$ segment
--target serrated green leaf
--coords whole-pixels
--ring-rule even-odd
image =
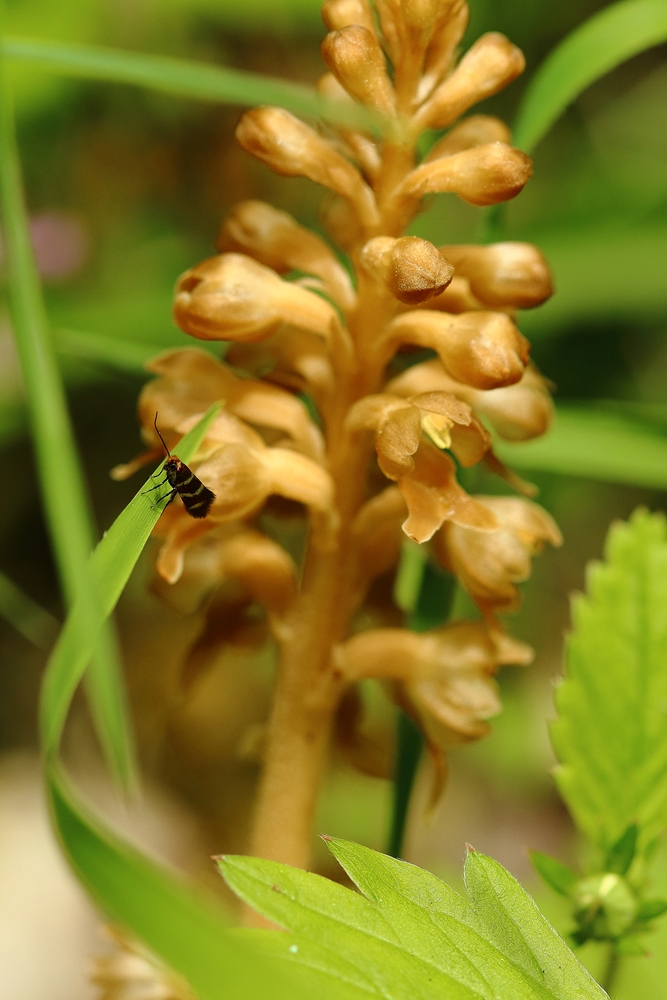
[[[101,80],[140,86],[187,98],[242,105],[276,104],[297,114],[316,116],[368,128],[376,128],[374,121],[362,106],[322,98],[314,88],[264,75],[180,59],[138,53],[109,48],[14,37],[6,37],[0,41],[0,52],[5,58],[30,64],[41,69],[76,78]]]
[[[611,847],[607,854],[604,867],[606,871],[621,875],[625,875],[629,870],[636,853],[638,836],[638,826],[634,822]]]
[[[623,417],[616,413],[570,406],[558,406],[554,424],[543,438],[517,444],[499,442],[496,450],[503,461],[516,468],[542,471],[629,484],[657,489],[667,489],[667,436],[658,429],[649,428],[646,423]]]
[[[544,881],[557,892],[567,897],[577,881],[577,875],[556,859],[539,851],[534,850],[530,852],[531,862]]]
[[[663,0],[622,0],[605,8],[590,18],[564,39],[542,64],[532,79],[525,93],[514,128],[514,142],[521,149],[531,151],[568,106],[593,82],[635,54],[667,40],[667,6]]]
[[[466,887],[484,932],[509,961],[517,965],[551,996],[566,1000],[574,996],[582,998],[604,996],[603,991],[578,961],[571,950],[543,916],[531,898],[502,866],[489,857],[472,850],[467,855],[464,872]]]
[[[556,692],[557,718],[552,727],[552,739],[560,764],[556,774],[558,786],[578,826],[605,853],[634,822],[638,823],[640,850],[648,845],[667,824],[667,594],[667,533],[664,516],[637,510],[628,523],[620,522],[611,527],[605,547],[605,563],[594,563],[588,568],[586,594],[574,598],[572,610],[574,629],[567,643],[565,679]]]
[[[66,622],[47,666],[42,685],[40,708],[40,723],[43,749],[47,757],[56,753],[71,698],[82,676],[102,625],[115,606],[150,534],[161,513],[160,505],[155,506],[150,494],[144,495],[149,479],[116,520],[92,554],[89,565],[89,574],[94,594],[76,602]],[[174,452],[187,464],[203,439],[208,428],[219,411],[219,404],[215,404],[179,443]]]
[[[605,995],[513,878],[492,860],[476,854],[466,870],[473,905],[433,875],[411,865],[345,841],[330,840],[329,847],[361,891],[361,896],[321,877],[264,860],[231,856],[218,860],[223,875],[236,894],[289,932],[298,950],[292,957],[296,963],[314,947],[319,970],[385,1000],[484,998],[488,1000],[539,1000],[602,999]]]
[[[53,818],[64,850],[78,876],[107,917],[142,939],[154,953],[187,979],[201,1000],[254,1000],[269,995],[272,1000],[307,1000],[309,995],[290,972],[233,936],[218,902],[195,892],[168,872],[119,839],[90,814],[72,792],[62,773],[52,765],[48,770],[48,788]]]

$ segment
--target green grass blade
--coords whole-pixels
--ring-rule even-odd
[[[41,650],[48,650],[53,644],[60,628],[60,623],[20,588],[4,573],[0,572],[0,615],[31,643]]]
[[[102,364],[132,374],[145,374],[145,363],[160,351],[160,346],[148,343],[138,343],[133,340],[66,329],[55,329],[54,334],[55,347],[59,355],[73,357]]]
[[[621,416],[616,412],[606,412],[600,409],[559,406],[552,429],[542,438],[520,444],[498,443],[497,451],[502,460],[516,468],[557,473],[657,489],[667,489],[667,434],[647,426],[646,422],[636,421]]]
[[[667,529],[664,516],[638,510],[629,521],[613,524],[606,541],[604,563],[594,563],[588,568],[586,594],[575,597],[572,609],[574,629],[567,642],[565,679],[556,691],[557,718],[552,727],[552,738],[560,766],[556,773],[557,784],[578,826],[604,854],[616,847],[632,825],[637,823],[640,851],[645,850],[667,825],[667,615]]]
[[[367,128],[377,126],[361,106],[351,106],[345,102],[333,102],[322,99],[314,88],[262,75],[180,59],[136,53],[108,48],[13,37],[5,37],[0,44],[2,53],[5,57],[62,75],[85,79],[94,79],[140,86],[182,97],[229,104],[250,105],[275,104],[301,115],[321,117]]]
[[[43,750],[48,758],[56,753],[71,699],[82,676],[103,623],[112,612],[151,532],[161,513],[161,506],[154,507],[154,494],[142,495],[150,479],[119,516],[90,557],[88,572],[96,600],[91,608],[90,601],[79,598],[68,617],[48,664],[42,686],[40,717]],[[175,451],[184,462],[189,462],[219,410],[217,403],[182,440]]]
[[[65,852],[76,873],[95,901],[110,920],[129,930],[148,945],[154,953],[187,979],[200,1000],[255,1000],[259,997],[270,997],[274,1000],[307,1000],[308,995],[276,961],[263,958],[259,951],[230,933],[220,907],[215,901],[196,894],[174,877],[115,836],[89,814],[73,794],[60,771],[51,765],[48,772],[48,789],[53,819]]]
[[[15,130],[13,109],[4,60],[0,60],[0,210],[2,218],[11,318],[26,389],[38,471],[46,517],[66,600],[70,605],[77,599],[90,603],[93,599],[88,583],[87,561],[93,546],[92,520],[71,426],[62,382],[50,333],[30,238]],[[111,630],[108,626],[91,652],[89,697],[100,740],[114,775],[121,784],[130,787],[134,782],[135,772],[133,751],[119,663]]]
[[[586,21],[562,41],[545,60],[532,78],[523,98],[513,131],[515,145],[528,152],[532,151],[568,106],[592,83],[623,62],[646,49],[667,41],[667,5],[664,0],[622,0],[605,8]]]

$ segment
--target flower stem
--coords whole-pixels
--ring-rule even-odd
[[[606,992],[610,997],[617,982],[621,962],[621,958],[613,941],[610,945],[606,965],[600,983]]]

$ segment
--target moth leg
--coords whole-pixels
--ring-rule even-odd
[[[144,491],[143,490],[141,495],[145,495],[148,493],[160,488],[168,482],[166,478],[156,485]]]
[[[167,502],[163,510],[172,502],[178,491],[174,488],[170,493],[165,495],[158,498],[155,503],[151,505],[151,510],[153,509],[164,500],[167,499]]]

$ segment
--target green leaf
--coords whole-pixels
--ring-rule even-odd
[[[110,528],[90,558],[89,573],[93,593],[86,599],[78,599],[66,622],[46,669],[41,692],[40,720],[43,749],[48,758],[56,753],[69,705],[75,689],[82,676],[103,623],[113,610],[151,532],[161,513],[161,505],[155,506],[151,494],[144,495],[144,490],[152,481],[148,480]],[[179,443],[175,451],[186,465],[196,451],[221,407],[216,403]]]
[[[518,444],[497,442],[497,451],[502,460],[511,466],[523,469],[536,470],[660,489],[667,489],[667,435],[651,428],[644,422],[625,418],[614,412],[561,405],[557,409],[557,414],[553,426],[545,436],[536,440]]]
[[[51,337],[30,237],[15,130],[14,115],[4,59],[0,59],[0,203],[11,320],[26,390],[42,498],[65,599],[70,606],[80,600],[85,614],[92,612],[92,595],[87,573],[87,563],[94,540],[91,512],[68,413],[64,389]],[[136,768],[116,639],[110,624],[105,624],[97,633],[84,668],[90,663],[87,689],[93,717],[103,750],[116,780],[127,788],[134,786]]]
[[[637,910],[636,918],[638,922],[647,922],[653,920],[667,912],[667,900],[661,899],[644,900],[639,906]]]
[[[523,311],[520,318],[521,330],[533,341],[567,332],[575,323],[578,328],[590,323],[594,327],[605,321],[649,324],[662,321],[667,309],[667,283],[664,279],[663,261],[667,258],[667,227],[657,221],[631,227],[606,223],[595,227],[568,227],[556,232],[535,231],[529,235],[546,256],[553,271],[557,293],[539,309]]]
[[[664,516],[637,510],[630,520],[613,525],[607,538],[604,563],[595,563],[588,567],[586,594],[574,598],[572,609],[574,630],[567,643],[565,679],[556,692],[557,718],[552,727],[552,738],[560,764],[556,774],[557,784],[579,828],[606,853],[635,821],[639,830],[640,851],[647,847],[667,824],[667,531]]]
[[[511,997],[515,1000],[604,998],[604,994],[512,877],[494,861],[471,851],[466,864],[466,883],[472,904],[430,873],[349,842],[332,839],[328,846],[364,895],[357,894],[316,875],[260,859],[229,856],[218,861],[224,878],[239,896],[289,932],[297,949],[292,960],[312,966],[314,953],[319,970],[371,995],[391,1000],[466,1000]]]
[[[569,105],[593,82],[634,55],[667,40],[667,6],[664,0],[623,0],[607,7],[587,20],[560,43],[545,60],[533,77],[525,93],[513,131],[515,144],[528,152],[532,150]]]
[[[637,824],[633,823],[612,846],[607,854],[604,867],[605,871],[623,875],[627,874],[632,864],[636,853],[638,836],[638,829]]]
[[[568,897],[577,880],[577,875],[555,858],[533,849],[530,853],[531,862],[544,881],[552,888],[561,895]]]
[[[308,995],[290,973],[232,934],[217,901],[195,893],[170,874],[119,839],[88,813],[71,791],[62,773],[52,765],[48,772],[48,788],[52,814],[64,850],[77,875],[108,918],[141,938],[153,951],[188,980],[200,1000],[254,1000],[265,995],[277,1000],[307,1000]]]
[[[245,106],[267,104],[278,105],[297,114],[319,117],[367,128],[377,126],[361,106],[323,99],[314,88],[258,74],[179,59],[143,54],[97,46],[70,44],[33,39],[6,37],[0,43],[0,51],[6,58],[30,64],[40,69],[76,78],[94,79],[145,87],[183,97]]]
[[[60,623],[3,573],[0,571],[0,615],[28,640],[40,649],[47,650],[52,646],[60,627]]]

